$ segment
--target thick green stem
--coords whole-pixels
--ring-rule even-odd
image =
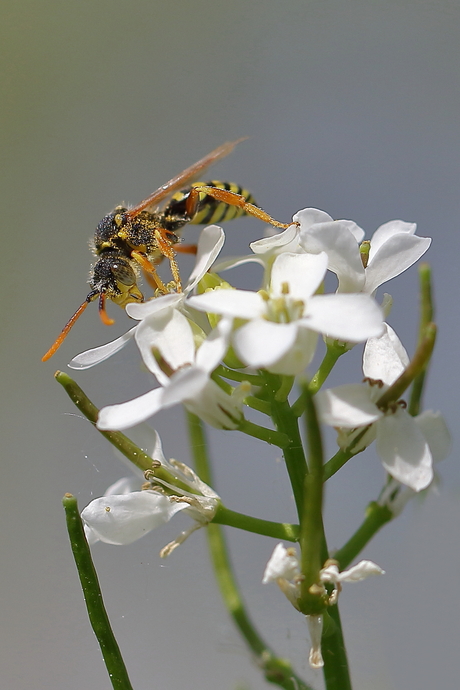
[[[272,403],[272,418],[279,432],[288,439],[288,443],[283,447],[283,454],[294,495],[299,521],[299,523],[302,519],[303,513],[304,489],[304,480],[308,470],[307,464],[298,425],[298,419],[293,413],[287,401],[279,402],[273,396]]]
[[[275,445],[283,449],[289,445],[290,441],[288,436],[284,433],[263,427],[247,420],[243,420],[238,426],[238,430],[248,435],[263,441],[271,445]]]
[[[96,572],[91,556],[90,549],[86,540],[82,523],[79,513],[76,499],[71,494],[66,494],[63,500],[66,515],[67,527],[72,550],[77,568],[91,625],[98,641],[108,673],[111,682],[114,690],[132,690],[132,686],[119,648],[111,627],[104,604]]]
[[[382,506],[375,502],[371,502],[366,509],[366,516],[364,521],[352,536],[333,556],[339,563],[339,569],[342,570],[348,567],[353,560],[358,556],[363,549],[373,537],[385,524],[393,519],[394,515],[386,506]]]
[[[322,517],[323,478],[323,451],[321,434],[312,397],[306,384],[302,387],[305,400],[305,412],[307,432],[309,473],[304,477],[304,503],[303,514],[300,525],[301,567],[301,571],[304,578],[301,584],[300,610],[307,615],[318,615],[322,613],[325,605],[319,586],[319,571],[323,564],[326,553],[322,552],[325,545],[325,538]]]
[[[260,636],[251,621],[248,615],[233,574],[222,530],[217,524],[209,524],[207,528],[208,540],[211,557],[219,587],[226,607],[247,644],[256,658],[258,665],[262,670],[267,681],[287,690],[313,690],[293,672],[289,661],[276,656]],[[212,484],[211,470],[207,453],[207,446],[201,422],[194,414],[187,413],[192,452],[195,460],[195,469],[202,479],[208,484]]]
[[[292,542],[296,542],[299,537],[299,526],[288,523],[279,523],[256,518],[237,512],[231,510],[220,504],[212,521],[212,522],[233,527],[258,534]]]

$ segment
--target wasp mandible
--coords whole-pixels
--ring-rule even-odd
[[[130,302],[141,302],[145,300],[138,286],[139,271],[140,267],[157,295],[182,289],[175,253],[196,253],[196,245],[179,245],[179,233],[186,223],[199,224],[214,223],[233,219],[242,215],[251,215],[282,229],[289,226],[275,220],[256,205],[250,192],[236,184],[217,181],[190,183],[208,167],[231,152],[242,139],[225,143],[160,187],[135,207],[129,209],[119,205],[101,220],[96,229],[92,246],[93,252],[98,259],[92,268],[89,283],[91,288],[85,300],[71,317],[54,343],[41,360],[47,361],[61,345],[72,327],[91,301],[98,299],[100,319],[108,326],[115,322],[107,315],[105,307],[108,298],[123,308]],[[169,260],[173,281],[166,286],[155,269],[164,256]],[[162,210],[159,204],[171,195],[170,200]]]

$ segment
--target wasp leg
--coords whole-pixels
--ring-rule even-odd
[[[172,248],[170,238],[169,240],[168,235],[175,235],[171,232],[162,228],[155,229],[155,237],[160,251],[170,262],[171,271],[176,287],[177,292],[182,292],[182,288],[178,265],[175,259],[175,250]]]
[[[166,294],[168,291],[166,287],[153,264],[151,263],[145,255],[140,252],[133,250],[131,253],[131,258],[137,262],[141,266],[145,273],[150,276],[149,284],[156,290],[158,290],[164,294]],[[161,247],[159,248],[163,251]]]
[[[106,300],[106,296],[105,292],[101,292],[99,296],[99,301],[98,305],[99,313],[100,318],[103,324],[109,326],[114,324],[116,322],[111,318],[109,317],[106,311],[105,304]]]
[[[191,254],[197,255],[197,245],[195,244],[177,244],[174,249],[176,253]]]
[[[186,205],[187,214],[193,217],[199,202],[199,194],[204,193],[221,202],[241,208],[244,212],[276,227],[284,229],[288,227],[292,224],[285,224],[275,220],[267,213],[262,209],[246,201],[245,197],[239,194],[213,186],[204,185],[199,187],[192,187]]]

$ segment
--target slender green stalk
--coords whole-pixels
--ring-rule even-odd
[[[393,402],[398,401],[405,391],[414,380],[418,376],[425,370],[433,351],[435,343],[437,330],[435,324],[429,322],[424,330],[424,337],[420,342],[412,359],[409,364],[403,372],[398,378],[377,401],[377,405],[384,410]]]
[[[249,407],[269,416],[270,416],[271,408],[270,404],[266,401],[260,399],[254,396],[249,396],[244,399],[244,403]]]
[[[153,473],[154,476],[189,492],[194,492],[189,486],[183,483],[158,464],[127,437],[120,432],[112,431],[105,431],[98,429],[99,433],[110,441],[110,443],[123,453],[133,464],[144,472],[147,470]],[[55,375],[56,380],[62,385],[72,401],[87,419],[94,425],[96,424],[99,412],[98,408],[94,405],[75,381],[66,374],[58,371]]]
[[[248,435],[264,441],[271,445],[275,445],[283,449],[284,449],[290,444],[290,440],[287,434],[261,426],[247,420],[243,420],[238,426],[238,430]]]
[[[288,523],[279,523],[256,518],[237,512],[230,510],[221,504],[217,509],[216,513],[212,521],[214,523],[230,526],[250,532],[292,542],[296,542],[299,537],[299,526]]]
[[[338,606],[336,605],[328,608],[328,615],[332,620],[330,635],[326,629],[322,638],[322,654],[324,662],[323,674],[327,690],[352,690],[351,681],[348,669],[348,661],[344,642],[340,616]]]
[[[375,502],[371,502],[366,509],[366,515],[364,521],[352,536],[338,551],[334,553],[334,557],[339,563],[340,570],[347,568],[379,530],[388,522],[392,520],[394,516],[392,512],[386,506],[382,506]]]
[[[90,549],[86,540],[82,523],[79,513],[76,499],[71,494],[66,494],[63,500],[66,516],[67,527],[72,550],[77,568],[91,625],[98,641],[110,679],[114,690],[132,690],[132,686],[119,648],[111,627],[104,604],[96,572],[91,556]]]
[[[325,543],[322,515],[323,480],[323,449],[320,429],[312,396],[309,392],[307,383],[303,387],[303,394],[305,398],[305,412],[307,431],[309,473],[304,478],[304,490],[305,494],[303,513],[300,525],[301,571],[304,578],[301,584],[300,610],[307,615],[318,615],[323,612],[325,604],[322,597],[311,587],[319,585],[319,571],[323,564],[325,554],[322,554],[322,548]]]
[[[313,690],[293,672],[289,661],[276,656],[260,636],[251,621],[247,613],[232,570],[223,533],[220,527],[216,524],[209,524],[207,528],[208,540],[211,557],[219,587],[226,607],[247,644],[256,658],[258,665],[262,670],[267,681],[287,690]],[[195,469],[203,480],[212,485],[212,479],[205,438],[201,422],[194,414],[187,413],[192,452],[195,460]]]
[[[298,419],[293,413],[288,401],[278,402],[274,396],[272,402],[272,418],[279,433],[280,433],[288,439],[288,443],[283,446],[283,454],[294,495],[297,511],[299,518],[299,523],[302,519],[303,513],[304,489],[304,480],[307,473],[308,469],[298,425]]]
[[[434,320],[434,310],[431,280],[431,270],[429,265],[425,263],[419,267],[420,297],[420,308],[419,331],[418,343],[420,343],[423,339],[427,325]],[[410,400],[408,407],[408,412],[413,416],[419,415],[421,408],[421,404],[427,371],[427,366],[414,378],[412,386]]]
[[[336,344],[332,345],[328,344],[325,355],[317,371],[309,383],[308,387],[311,394],[316,394],[320,389],[329,375],[340,356],[344,354],[347,350],[347,346],[341,346]],[[302,416],[305,410],[305,397],[301,394],[297,400],[293,403],[292,408],[293,414],[298,417]]]
[[[216,366],[215,373],[218,375],[231,380],[239,382],[248,382],[255,386],[259,386],[263,385],[263,379],[261,376],[233,370],[223,365]]]

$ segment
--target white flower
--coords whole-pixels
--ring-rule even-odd
[[[366,345],[363,361],[363,374],[373,380],[364,384],[351,384],[319,392],[316,397],[318,414],[322,422],[341,429],[339,440],[341,447],[347,447],[356,435],[356,430],[372,425],[354,449],[357,452],[376,439],[376,448],[385,469],[394,479],[416,491],[420,491],[428,486],[433,478],[432,455],[428,441],[417,419],[411,416],[404,407],[398,404],[391,406],[385,412],[378,407],[376,403],[383,393],[402,373],[409,361],[407,354],[393,330],[385,324],[385,333],[379,338],[370,338]]]
[[[92,544],[99,540],[107,543],[119,545],[129,544],[147,534],[157,527],[167,522],[179,511],[186,510],[195,521],[193,527],[180,535],[181,536],[162,550],[162,556],[167,555],[188,537],[190,533],[212,519],[220,501],[219,496],[207,485],[187,466],[174,460],[167,461],[163,453],[159,436],[155,431],[155,440],[153,452],[153,459],[171,474],[172,479],[190,488],[189,491],[154,477],[154,481],[174,492],[170,495],[153,490],[141,490],[141,486],[146,483],[143,474],[137,469],[132,477],[120,479],[108,488],[103,497],[93,500],[82,512],[81,516],[83,521],[88,542]]]
[[[230,289],[217,289],[189,299],[187,303],[199,310],[245,319],[249,322],[237,330],[233,337],[235,348],[240,359],[249,366],[257,368],[264,367],[275,373],[292,375],[300,372],[308,365],[314,354],[318,332],[343,341],[359,342],[382,332],[382,312],[374,300],[367,295],[314,295],[325,275],[328,260],[326,254],[296,254],[287,252],[277,256],[273,264],[269,292],[263,293]]]
[[[416,224],[397,220],[391,221],[379,227],[372,237],[366,268],[364,268],[359,246],[364,236],[364,231],[351,221],[342,220],[326,222],[311,226],[308,222],[303,220],[303,212],[299,212],[295,218],[301,223],[300,244],[305,251],[316,253],[323,251],[327,253],[329,261],[328,269],[337,274],[339,282],[338,292],[364,292],[371,295],[382,284],[403,272],[419,259],[429,249],[431,238],[415,236]]]
[[[292,253],[305,253],[299,242],[299,235],[301,227],[299,221],[299,214],[302,214],[302,229],[312,228],[319,224],[332,221],[332,217],[320,209],[308,208],[294,215],[292,225],[280,232],[275,232],[273,226],[267,227],[267,236],[249,244],[254,254],[244,256],[224,259],[216,263],[214,270],[218,272],[248,263],[256,263],[261,265],[266,269],[263,284],[265,288],[268,284],[271,267],[275,259],[279,254],[287,252]]]
[[[249,392],[248,386],[243,384],[231,395],[222,390],[209,376],[227,351],[232,322],[224,318],[197,349],[193,330],[187,318],[175,308],[154,312],[140,324],[136,332],[136,340],[146,365],[155,375],[162,386],[127,402],[102,408],[99,414],[97,427],[106,430],[124,430],[144,421],[161,410],[182,402],[189,410],[214,427],[228,429],[236,428],[242,420],[242,400]]]
[[[181,309],[186,297],[196,286],[214,262],[222,247],[225,239],[224,231],[219,226],[208,226],[201,232],[197,248],[197,254],[195,266],[182,293],[172,293],[158,297],[140,304],[129,303],[125,310],[131,318],[141,321],[148,316],[172,309]],[[102,346],[88,350],[78,355],[70,362],[69,367],[73,369],[87,369],[105,360],[123,348],[136,335],[138,324],[126,333],[117,339]]]
[[[267,564],[263,578],[262,583],[276,582],[282,591],[297,610],[299,610],[298,600],[300,596],[300,588],[302,577],[296,552],[293,546],[287,549],[280,542],[275,548]],[[327,584],[333,584],[333,591],[329,594],[326,605],[336,605],[342,582],[356,582],[361,581],[372,575],[384,574],[383,570],[372,561],[362,560],[356,565],[347,570],[340,572],[335,561],[328,561],[325,566],[319,572],[319,580],[322,585]],[[321,653],[321,639],[323,624],[323,615],[307,615],[306,619],[310,630],[311,644],[309,656],[309,663],[312,668],[319,668],[324,665]]]

